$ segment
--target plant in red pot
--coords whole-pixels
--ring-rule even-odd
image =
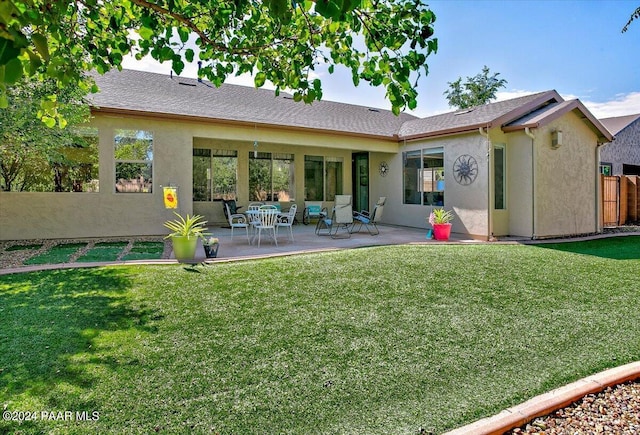
[[[448,211],[442,208],[438,209],[433,209],[429,216],[428,221],[433,227],[434,237],[437,240],[448,240],[450,236],[451,228],[451,221],[454,217],[452,211]]]

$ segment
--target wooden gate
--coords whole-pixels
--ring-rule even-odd
[[[618,226],[619,218],[619,178],[616,176],[606,176],[602,175],[603,220],[603,224],[605,227],[612,226]]]
[[[640,221],[640,177],[636,176],[605,176],[601,176],[603,220],[604,227],[623,225],[627,223],[636,222]]]

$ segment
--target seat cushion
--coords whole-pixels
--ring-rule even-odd
[[[363,223],[363,224],[367,224],[370,223],[370,219],[362,215],[358,215],[354,216],[354,220],[355,219]]]

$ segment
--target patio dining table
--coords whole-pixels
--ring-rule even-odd
[[[258,231],[255,226],[260,225],[260,213],[265,209],[252,209],[247,210],[243,213],[247,216],[247,221],[249,225],[250,235],[250,244],[254,244],[256,240],[258,235]],[[285,214],[281,211],[276,209],[266,209],[275,212],[277,215],[276,219]]]

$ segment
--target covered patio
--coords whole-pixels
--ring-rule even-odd
[[[223,261],[297,254],[308,252],[326,251],[358,248],[372,246],[428,243],[480,243],[479,241],[453,234],[448,242],[442,242],[426,238],[426,230],[410,227],[386,225],[379,225],[380,233],[374,236],[370,235],[364,228],[359,232],[355,232],[348,238],[338,238],[334,239],[328,236],[323,236],[316,235],[316,221],[308,225],[300,224],[293,225],[294,242],[290,238],[288,229],[281,229],[278,235],[278,246],[266,238],[258,248],[257,244],[250,244],[244,231],[235,228],[232,240],[231,235],[231,229],[217,226],[210,226],[207,232],[220,239],[220,246],[217,259],[206,259],[203,247],[199,240],[195,261]]]

